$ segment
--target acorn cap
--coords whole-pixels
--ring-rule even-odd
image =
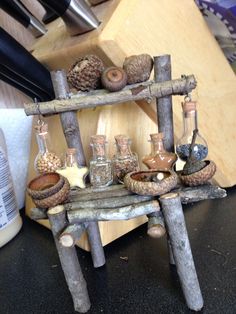
[[[87,91],[95,89],[99,87],[101,82],[101,76],[103,69],[104,71],[104,66],[102,60],[98,57],[95,55],[86,55],[86,56],[79,58],[71,67],[68,72],[67,77],[68,81],[72,86],[78,90],[85,91]]]
[[[150,137],[152,141],[162,140],[164,137],[164,133],[163,132],[159,132],[159,133],[150,134]]]
[[[128,84],[133,84],[146,81],[149,79],[153,66],[153,60],[151,56],[147,54],[143,54],[139,55],[135,55],[125,58],[124,64],[123,65],[123,69],[126,71],[128,79]]]
[[[182,103],[182,106],[183,112],[187,112],[196,111],[196,101],[188,101],[190,102],[186,102]]]
[[[126,86],[127,82],[127,75],[125,71],[122,68],[113,66],[113,67],[106,68],[103,72],[101,78],[101,80],[103,87],[109,91],[113,92],[118,91],[122,89]]]

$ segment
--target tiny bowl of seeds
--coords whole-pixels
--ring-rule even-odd
[[[132,191],[134,193],[141,195],[149,195],[156,196],[164,194],[175,188],[178,182],[178,176],[174,171],[170,170],[149,170],[145,171],[132,172],[127,174],[124,179],[124,183],[128,190]]]
[[[66,178],[61,175],[57,173],[48,173],[39,176],[30,181],[27,187],[27,191],[30,196],[37,207],[44,208],[52,207],[62,203],[66,200],[69,194],[70,188],[69,182]]]

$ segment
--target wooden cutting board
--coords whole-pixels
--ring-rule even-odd
[[[49,31],[33,47],[34,55],[51,69],[68,68],[77,58],[86,54],[97,54],[108,65],[114,64],[118,66],[122,65],[125,57],[135,54],[148,53],[153,56],[165,54],[170,54],[172,59],[172,78],[178,78],[183,74],[194,74],[198,82],[197,88],[192,97],[198,101],[199,129],[209,144],[209,158],[214,160],[218,167],[215,177],[218,184],[224,187],[234,185],[236,181],[236,164],[232,156],[236,156],[236,138],[234,129],[236,109],[234,104],[236,97],[236,80],[235,75],[224,56],[216,41],[210,32],[194,1],[184,0],[179,1],[173,0],[148,0],[110,0],[94,8],[95,12],[102,22],[98,29],[89,33],[75,37],[70,37],[66,31],[63,22],[59,19],[49,25]],[[142,111],[136,103],[130,103],[100,108],[95,110],[83,110],[79,115],[84,146],[87,156],[89,156],[89,136],[96,132],[101,133],[106,133],[110,146],[110,154],[112,149],[113,138],[115,134],[122,133],[129,135],[133,141],[133,149],[138,152],[140,158],[150,150],[147,140],[149,133],[158,131],[155,122],[155,101],[150,105],[142,103]],[[181,102],[184,97],[173,97],[175,137],[179,137],[182,132],[182,121]],[[104,231],[108,228],[104,239],[104,244],[124,233],[122,228],[129,230],[126,222],[122,222],[121,232],[114,227],[114,234],[110,235],[112,227],[104,227]],[[54,138],[60,136],[57,125],[52,133]],[[60,138],[58,142],[61,150],[62,146]],[[51,121],[58,120],[54,117],[50,117]],[[29,179],[33,172],[29,171]]]

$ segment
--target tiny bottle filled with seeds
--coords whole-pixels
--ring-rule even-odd
[[[112,161],[114,178],[116,178],[120,183],[124,183],[123,181],[126,174],[134,171],[138,171],[139,169],[138,157],[137,154],[131,151],[131,141],[127,136],[123,135],[117,135],[116,137],[115,135],[116,147],[116,153],[113,158]]]
[[[35,127],[36,133],[36,137],[39,151],[36,157],[34,165],[35,165],[35,170],[40,174],[52,172],[54,172],[61,167],[61,161],[59,157],[53,152],[51,151],[50,146],[50,142],[48,128],[48,124],[43,123],[36,126]]]
[[[112,184],[113,180],[112,169],[111,160],[108,159],[106,155],[106,146],[107,144],[105,135],[95,135],[91,136],[91,142],[90,144],[92,148],[93,156],[91,160],[90,161],[90,180],[91,184],[95,187],[105,187],[111,184]]]
[[[183,115],[183,121],[184,131],[182,137],[177,141],[176,146],[176,152],[181,160],[186,161],[190,154],[190,148],[194,130],[198,129],[197,121],[197,117],[196,102],[189,99],[182,103]],[[208,148],[206,140],[201,136],[198,131],[195,141],[195,143],[192,149],[192,157],[197,161],[203,160],[207,157],[208,153]]]

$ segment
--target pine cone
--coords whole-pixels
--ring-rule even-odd
[[[86,55],[86,56],[79,58],[71,67],[68,72],[67,77],[69,83],[75,88],[80,91],[87,91],[95,89],[99,87],[101,83],[101,74],[104,69],[104,66],[102,60],[95,55]]]

